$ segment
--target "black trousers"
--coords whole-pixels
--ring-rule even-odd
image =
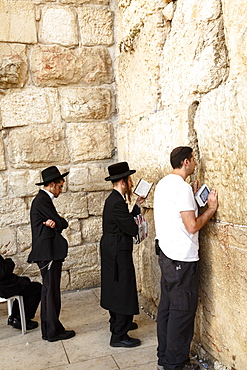
[[[19,292],[19,295],[22,295],[23,297],[25,313],[26,321],[33,319],[37,310],[38,306],[40,302],[42,285],[40,283],[36,282],[31,282],[30,280],[30,283],[26,288]],[[12,316],[15,318],[20,319],[19,305],[17,300],[14,300],[12,310]]]
[[[62,267],[63,260],[57,260],[52,262],[51,266],[49,267],[49,261],[37,262],[41,272],[43,283],[41,294],[41,326],[42,336],[50,339],[60,334],[65,330],[62,324],[59,320],[59,318],[61,307],[61,296],[60,287]]]
[[[127,332],[130,330],[131,324],[133,320],[133,315],[126,315],[115,313],[111,311],[109,311],[110,315],[110,321],[109,319],[110,325],[110,331],[112,332],[111,341],[112,342],[117,342],[125,339],[128,337]]]
[[[158,309],[157,324],[158,346],[158,364],[163,366],[165,370],[181,370],[186,361],[189,359],[190,344],[194,333],[194,320],[197,307],[198,297],[198,283],[197,262],[185,262],[175,261],[168,258],[161,251],[159,255],[159,264],[162,272],[161,283],[161,296]]]

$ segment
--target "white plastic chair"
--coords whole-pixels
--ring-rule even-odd
[[[25,334],[26,332],[26,323],[24,306],[23,297],[21,296],[16,295],[6,299],[0,297],[0,303],[2,302],[6,302],[7,300],[8,313],[9,317],[12,313],[12,308],[14,300],[17,299],[19,304],[20,318],[21,320],[22,334]]]

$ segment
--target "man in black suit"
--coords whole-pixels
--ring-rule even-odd
[[[132,255],[133,247],[133,237],[137,235],[138,231],[138,227],[134,218],[141,212],[139,207],[144,201],[144,197],[138,197],[135,206],[130,214],[125,198],[126,193],[130,201],[133,184],[130,175],[136,172],[135,170],[130,170],[127,161],[108,166],[109,176],[104,180],[113,182],[113,190],[105,202],[103,213],[103,235],[100,242],[101,258],[101,306],[105,309],[109,310],[110,316],[110,329],[112,333],[110,343],[111,347],[125,347],[127,348],[139,346],[142,341],[128,336],[128,331],[136,328],[137,324],[132,322],[134,314],[139,314],[138,300],[137,296],[135,272]]]
[[[26,329],[30,330],[34,329],[38,327],[38,322],[32,320],[34,317],[40,301],[41,291],[41,284],[37,282],[31,282],[29,278],[24,276],[19,276],[13,273],[15,265],[14,261],[10,258],[3,258],[0,254],[0,296],[6,299],[16,295],[20,295],[23,296],[24,307],[25,311],[26,323]],[[8,325],[10,325],[17,329],[21,329],[21,324],[19,308],[18,302],[14,300],[12,309],[12,313],[8,319]]]
[[[67,176],[69,172],[61,174],[55,165],[42,170],[43,182],[35,184],[38,185],[44,185],[32,202],[30,215],[31,219],[32,237],[32,250],[28,258],[28,262],[36,262],[40,269],[43,281],[41,297],[41,321],[42,339],[52,342],[72,338],[76,333],[72,330],[65,330],[59,318],[61,307],[61,300],[60,285],[62,268],[62,264],[67,254],[68,248],[68,244],[66,240],[61,234],[62,230],[68,227],[67,221],[58,214],[53,203],[53,199],[58,197],[62,191],[65,176]]]

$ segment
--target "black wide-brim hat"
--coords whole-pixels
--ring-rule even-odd
[[[136,170],[130,170],[127,162],[118,162],[120,163],[116,163],[108,167],[109,176],[104,179],[107,181],[115,181],[120,180],[136,172]]]
[[[43,182],[34,184],[37,185],[43,185],[48,182],[53,182],[53,181],[66,176],[70,173],[68,172],[61,174],[57,167],[56,166],[52,166],[45,169],[41,172],[42,176]]]

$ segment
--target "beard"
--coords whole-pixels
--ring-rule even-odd
[[[125,196],[127,196],[127,199],[130,204],[131,202],[131,198],[133,194],[132,187],[129,186],[128,181],[128,177],[123,179],[126,185],[127,190],[126,191]]]

